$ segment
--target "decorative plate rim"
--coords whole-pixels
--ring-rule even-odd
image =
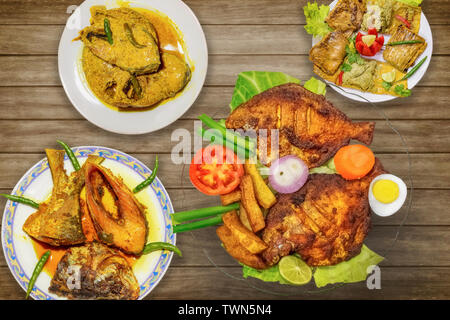
[[[13,237],[12,237],[15,213],[19,205],[18,203],[7,200],[3,214],[2,223],[1,237],[3,252],[8,266],[13,276],[23,290],[26,291],[29,280],[17,256]],[[72,149],[77,158],[84,158],[91,154],[97,154],[107,159],[118,162],[137,173],[144,179],[151,175],[151,170],[139,160],[121,151],[111,148],[99,146],[79,146]],[[170,214],[174,212],[170,196],[157,176],[150,186],[158,200],[163,215],[164,229],[163,240],[176,245],[176,234],[172,234],[172,225]],[[173,256],[173,252],[166,253],[162,251],[157,263],[149,275],[140,285],[140,294],[138,299],[142,299],[146,296],[154,289],[165,274],[169,266]],[[31,167],[19,180],[13,189],[11,194],[16,195],[22,195],[27,189],[32,182],[44,172],[49,170],[47,158],[43,158]],[[29,296],[36,300],[55,300],[55,298],[49,295],[46,290],[35,287]],[[66,154],[64,160],[68,159]]]

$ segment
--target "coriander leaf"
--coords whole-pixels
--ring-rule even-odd
[[[327,34],[332,30],[325,21],[325,17],[326,18],[330,9],[329,6],[323,5],[319,7],[316,2],[312,3],[308,3],[303,9],[306,20],[305,30],[310,34],[314,36],[323,36]]]
[[[392,85],[393,84],[385,81],[382,81],[382,87],[388,91],[391,89]]]
[[[409,89],[405,89],[404,85],[402,84],[400,85],[395,86],[394,91],[397,94],[403,97],[407,97],[411,95],[411,90]]]
[[[345,72],[347,72],[351,71],[352,68],[350,64],[346,63],[343,63],[341,67],[341,70]]]

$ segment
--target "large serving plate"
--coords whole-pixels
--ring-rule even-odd
[[[413,76],[408,79],[408,88],[411,89],[422,79],[426,72],[431,60],[433,48],[433,40],[430,26],[422,10],[420,24],[420,26],[418,34],[424,38],[427,43],[427,46],[423,53],[416,59],[416,63],[426,56],[428,57],[422,66],[415,72]],[[350,99],[363,102],[382,102],[392,100],[399,97],[390,95],[382,95],[371,93],[349,88],[341,87],[338,89],[329,81],[324,80],[328,83],[330,83],[332,88],[339,93]],[[367,57],[369,58],[384,62],[383,55],[383,49],[372,57]],[[337,3],[337,0],[334,0],[329,6],[331,11]],[[321,39],[313,37],[312,44],[314,46]],[[386,44],[389,40],[391,35],[383,34]]]
[[[8,265],[14,277],[21,287],[26,291],[31,276],[38,259],[31,239],[22,229],[24,222],[35,210],[31,207],[13,202],[7,201],[4,211],[2,225],[2,241],[3,251]],[[174,211],[168,194],[160,180],[157,177],[151,185],[137,194],[137,199],[148,208],[147,213],[147,219],[150,231],[148,241],[150,242],[161,241],[176,244],[176,237],[172,232],[172,225],[170,215]],[[112,170],[115,175],[120,175],[128,187],[132,188],[150,175],[152,171],[141,162],[135,158],[122,152],[109,148],[93,146],[82,146],[73,149],[76,156],[82,165],[89,155],[97,155],[105,158],[102,165]],[[143,298],[153,290],[162,278],[169,266],[173,253],[166,251],[156,251],[150,254],[140,257],[132,267],[140,286],[140,294],[139,299]],[[42,202],[50,196],[53,185],[47,159],[45,158],[33,166],[19,181],[13,189],[12,194],[28,197],[38,202]],[[52,299],[59,299],[61,298],[48,292],[51,276],[43,271],[38,278],[31,295],[35,299],[45,300]],[[73,170],[70,160],[65,156],[65,169],[69,175]]]
[[[60,41],[58,53],[58,64],[60,79],[68,97],[76,109],[90,122],[108,131],[124,134],[142,134],[158,130],[172,123],[184,114],[195,101],[201,90],[205,80],[208,63],[208,54],[206,40],[201,26],[193,12],[180,0],[134,0],[130,1],[86,0],[75,10],[68,20]],[[87,84],[81,65],[81,57],[83,45],[81,41],[73,41],[78,35],[80,30],[89,25],[91,15],[89,9],[95,5],[104,5],[109,9],[125,4],[131,7],[142,8],[155,11],[167,16],[176,24],[183,36],[192,71],[192,78],[183,91],[174,98],[169,100],[150,110],[134,112],[120,112],[108,107],[96,97]]]

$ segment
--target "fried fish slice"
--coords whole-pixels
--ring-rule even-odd
[[[366,8],[365,0],[339,0],[337,4],[329,14],[325,20],[331,28],[335,30],[342,31],[354,31],[360,28]]]
[[[320,70],[328,75],[334,75],[342,63],[346,55],[346,47],[348,43],[348,38],[351,34],[351,32],[334,31],[329,33],[316,44],[312,47],[309,53],[309,59],[313,62],[314,66],[320,69]]]
[[[387,45],[383,53],[383,58],[388,62],[399,70],[404,72],[415,63],[416,59],[422,54],[425,49],[427,45],[424,38],[411,31],[403,25],[399,25],[397,29],[390,39],[387,44],[400,41],[419,40],[423,43],[409,44],[391,46]]]
[[[226,128],[233,129],[257,130],[264,129],[269,130],[266,140],[261,135],[261,131],[257,131],[259,135],[258,144],[258,153],[260,162],[268,164],[277,156],[272,152],[273,146],[270,130],[279,129],[279,157],[293,154],[305,161],[309,168],[320,166],[333,156],[339,148],[349,143],[350,139],[356,139],[366,144],[370,144],[373,138],[374,122],[367,122],[353,123],[347,116],[336,108],[322,96],[313,93],[296,84],[290,83],[271,88],[255,96],[234,110],[226,121]]]
[[[81,215],[79,201],[80,192],[84,183],[84,165],[80,170],[73,173],[68,177],[64,170],[64,151],[60,150],[46,149],[49,166],[52,174],[53,186],[52,194],[48,202],[40,205],[39,209],[26,220],[23,226],[23,230],[30,236],[38,240],[54,246],[61,246],[79,244],[85,242],[85,237],[82,230],[81,221]],[[98,162],[102,162],[100,157],[90,156],[85,163]]]
[[[359,253],[370,226],[370,210],[368,200],[368,193],[370,182],[377,176],[385,172],[380,162],[377,158],[374,167],[368,175],[358,180],[346,180],[336,174],[311,174],[306,184],[296,193],[279,195],[277,204],[271,208],[266,220],[267,226],[263,232],[262,237],[268,248],[262,254],[263,259],[270,265],[276,264],[281,257],[297,252],[308,265],[315,266],[333,265],[351,258]]]
[[[422,10],[420,6],[413,6],[403,3],[399,1],[395,1],[394,6],[393,4],[392,22],[389,28],[386,33],[390,34],[394,34],[399,26],[404,24],[399,20],[394,17],[399,16],[407,20],[410,24],[410,30],[415,33],[419,33],[420,26],[421,14]]]
[[[146,17],[139,13],[129,8],[119,8],[108,10],[102,6],[92,7],[91,25],[80,31],[80,39],[93,54],[110,64],[115,65],[125,71],[137,74],[150,73],[157,71],[161,63],[157,37],[154,27]],[[104,22],[106,18],[109,21],[113,39],[113,44],[109,44],[105,31]]]
[[[123,299],[134,300],[139,297],[140,290],[138,282],[130,266],[125,258],[116,251],[104,245],[95,242],[91,242],[81,246],[70,248],[67,253],[63,256],[58,264],[56,272],[51,281],[49,291],[60,296],[66,297],[70,299]]]

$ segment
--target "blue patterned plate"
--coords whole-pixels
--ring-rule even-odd
[[[3,251],[8,265],[13,275],[21,287],[26,291],[34,267],[38,260],[30,237],[23,232],[22,227],[25,221],[36,209],[24,205],[7,201],[3,216],[2,229],[2,241]],[[137,199],[148,208],[147,213],[147,219],[149,226],[149,242],[162,241],[176,244],[176,237],[172,232],[172,227],[170,215],[173,209],[168,193],[157,177],[150,186],[137,194]],[[115,174],[122,177],[125,184],[132,188],[151,174],[151,170],[141,162],[133,157],[124,153],[110,148],[91,146],[72,148],[81,165],[87,159],[88,155],[96,155],[106,158],[102,165],[111,169]],[[150,254],[140,257],[133,266],[133,270],[140,285],[140,300],[152,291],[163,277],[170,263],[173,253],[166,251],[157,251]],[[49,197],[53,185],[47,159],[45,158],[33,166],[20,180],[14,188],[12,194],[30,198],[41,203]],[[61,298],[48,292],[51,276],[42,271],[31,294],[34,299],[45,300],[59,299]],[[65,160],[65,167],[68,174],[74,170],[66,155]]]

